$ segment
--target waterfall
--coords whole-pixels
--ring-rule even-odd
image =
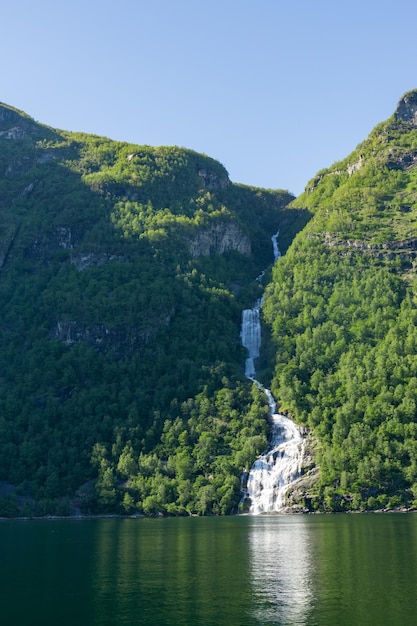
[[[279,249],[278,243],[279,229],[276,234],[271,237],[271,239],[273,246],[274,260],[277,261],[281,255],[281,253]]]
[[[260,309],[261,302],[259,300],[253,309],[247,309],[243,311],[242,320],[241,341],[243,346],[247,348],[249,355],[245,363],[245,376],[250,379],[254,379],[256,373],[254,365],[254,359],[259,357],[260,346],[261,342]]]
[[[248,475],[245,497],[250,500],[250,513],[256,515],[261,513],[278,512],[284,508],[286,492],[293,482],[300,476],[304,450],[304,440],[299,429],[292,420],[276,412],[272,417],[272,433],[270,445],[270,449],[256,459]]]
[[[300,430],[294,422],[285,416],[278,413],[276,402],[270,390],[265,388],[256,379],[255,359],[259,357],[261,341],[260,311],[261,301],[259,300],[253,309],[243,310],[242,317],[241,337],[242,345],[248,349],[248,357],[245,363],[245,376],[254,382],[267,396],[272,426],[270,448],[256,460],[248,474],[244,496],[242,500],[250,500],[250,506],[249,513],[255,515],[262,513],[277,512],[284,508],[286,493],[291,485],[301,474],[301,468],[304,451],[304,441]],[[275,262],[281,255],[278,245],[279,230],[272,238]]]

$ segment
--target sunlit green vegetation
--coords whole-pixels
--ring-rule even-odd
[[[0,108],[0,132],[14,126],[23,131],[16,139],[0,135],[0,348],[0,515],[67,513],[78,508],[85,513],[109,512],[157,514],[227,513],[236,508],[240,498],[240,474],[266,445],[265,398],[243,378],[244,351],[239,339],[241,310],[260,295],[262,287],[253,280],[272,261],[271,235],[285,223],[284,248],[306,221],[305,212],[284,209],[291,197],[286,191],[268,191],[231,184],[224,167],[214,160],[186,149],[138,146],[89,135],[51,130],[7,107]],[[217,254],[214,241],[211,256],[192,256],[189,246],[196,236],[233,223],[250,242],[252,253],[248,257],[233,249]]]
[[[416,236],[417,204],[417,169],[414,165],[417,130],[393,118],[375,129],[348,159],[320,173],[293,205],[307,207],[316,215],[274,270],[273,279],[267,290],[263,309],[266,322],[271,326],[276,357],[272,388],[284,408],[312,430],[319,442],[320,479],[308,505],[329,510],[369,509],[417,505],[417,311],[414,240]],[[349,164],[361,164],[355,171],[348,172]]]
[[[230,183],[224,166],[209,157],[176,147],[154,148],[46,128],[8,106],[0,109],[0,132],[17,127],[16,137],[0,136],[0,436],[0,515],[67,514],[71,511],[153,515],[224,514],[237,510],[240,497],[240,474],[268,444],[265,396],[243,378],[244,353],[239,338],[241,311],[262,295],[264,285],[254,279],[267,267],[263,305],[264,342],[258,370],[263,383],[269,383],[281,407],[312,432],[317,443],[318,481],[302,497],[301,503],[313,510],[337,511],[417,506],[417,286],[415,272],[417,253],[417,130],[395,116],[376,127],[348,158],[317,174],[296,201],[285,191],[262,190]],[[193,243],[231,225],[251,243],[249,256],[231,248],[218,255],[215,240],[208,256],[191,253]],[[272,257],[270,237],[279,229],[282,257],[270,272]]]

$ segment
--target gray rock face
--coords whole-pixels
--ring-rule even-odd
[[[72,255],[71,262],[76,267],[78,271],[83,271],[91,267],[100,266],[107,262],[118,260],[124,260],[124,257],[120,255],[114,255],[106,253],[101,253],[88,252],[82,253],[76,255]]]
[[[0,123],[12,124],[15,122],[19,121],[21,117],[17,111],[8,107],[6,104],[6,106],[1,103],[0,104]]]
[[[305,447],[302,465],[302,473],[299,479],[293,482],[286,495],[286,501],[288,508],[283,512],[291,513],[308,512],[308,508],[303,508],[302,504],[316,497],[315,494],[320,475],[320,470],[315,464],[317,452],[317,442],[311,433],[307,433],[305,441]]]
[[[25,132],[21,127],[17,126],[4,131],[0,131],[0,138],[12,140],[18,140],[22,139],[25,135]]]
[[[190,252],[193,257],[204,256],[208,256],[211,254],[222,254],[228,251],[235,250],[246,256],[250,256],[251,252],[251,245],[249,239],[238,225],[234,223],[220,222],[211,225],[206,229],[199,232],[189,244],[189,248]]]
[[[75,321],[58,321],[54,334],[55,338],[67,345],[84,342],[94,345],[100,345],[109,337],[109,331],[104,325],[99,324],[89,327],[82,323]]]
[[[408,150],[406,151],[402,151],[392,152],[389,159],[386,164],[386,167],[390,170],[406,170],[415,167],[417,163],[417,150]]]
[[[394,115],[395,119],[400,119],[404,121],[409,123],[414,126],[417,126],[417,90],[413,90],[405,94],[398,104],[397,108]]]
[[[208,190],[213,190],[224,189],[231,183],[227,175],[221,176],[217,175],[217,173],[207,169],[201,169],[198,173],[201,178],[203,182],[204,188]]]
[[[68,226],[58,226],[53,229],[54,230],[42,232],[39,237],[34,240],[30,247],[27,248],[25,254],[29,257],[44,262],[48,262],[55,251],[59,249],[65,249],[71,251],[75,246],[76,234],[72,226],[66,225]],[[22,193],[28,194],[31,190],[27,187]]]
[[[350,176],[361,169],[364,164],[364,162],[362,156],[360,156],[359,160],[352,164],[348,165],[347,170],[348,175]]]
[[[102,323],[90,324],[77,320],[58,320],[50,331],[50,337],[55,339],[69,347],[75,344],[83,343],[105,354],[110,350],[119,358],[124,358],[139,350],[149,343],[160,331],[169,326],[175,313],[175,308],[165,310],[159,317],[152,320],[144,319],[137,325],[122,324],[111,328]]]

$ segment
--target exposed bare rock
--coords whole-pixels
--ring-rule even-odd
[[[358,160],[353,163],[349,164],[345,169],[329,170],[317,175],[306,188],[306,193],[312,193],[316,188],[322,179],[328,176],[339,176],[346,172],[350,176],[351,176],[358,171],[366,164],[361,154]]]
[[[19,200],[20,199],[28,195],[32,192],[35,187],[35,182],[31,182],[30,184],[26,186],[18,196]]]
[[[96,253],[91,252],[87,253],[80,253],[71,257],[71,262],[79,271],[83,271],[91,267],[103,265],[104,263],[116,260],[124,260],[124,257],[118,255],[114,255],[106,253]]]
[[[65,249],[71,248],[73,247],[72,240],[72,236],[71,227],[67,226],[61,226],[56,228],[57,240],[58,246]]]
[[[176,309],[170,309],[154,319],[146,319],[138,326],[123,324],[110,328],[101,323],[89,324],[76,320],[59,320],[50,331],[50,337],[56,339],[68,346],[82,343],[105,353],[111,350],[117,356],[124,358],[148,344],[159,332],[170,324]]]
[[[405,122],[413,126],[417,126],[417,90],[413,90],[405,94],[399,102],[396,110],[394,114],[395,119],[400,119]]]
[[[349,165],[348,164],[347,171],[348,175],[350,176],[361,169],[364,164],[364,161],[362,156],[360,156],[358,161],[355,162]]]
[[[75,243],[74,228],[69,226],[57,226],[54,230],[40,234],[26,250],[26,255],[37,260],[48,262],[51,253],[59,249],[64,249],[73,250]]]
[[[290,513],[307,512],[308,508],[305,507],[311,499],[315,497],[316,488],[320,473],[319,469],[315,463],[317,452],[317,442],[311,433],[307,433],[305,441],[305,447],[302,465],[302,474],[291,486],[286,495],[286,501],[287,507],[285,512]]]
[[[324,244],[330,247],[348,248],[362,251],[382,259],[383,258],[393,258],[397,255],[404,257],[415,257],[417,253],[417,238],[411,238],[406,240],[402,240],[377,244],[373,244],[362,241],[340,239],[329,233],[323,233],[324,239]]]
[[[310,185],[308,185],[305,189],[306,192],[311,194],[318,185],[323,178],[324,176],[324,174],[319,174],[321,175],[318,175],[314,178],[311,181]]]
[[[3,103],[0,103],[0,123],[3,127],[9,125],[20,123],[22,120],[22,112],[8,106]]]
[[[413,167],[417,165],[417,150],[413,150],[407,151],[400,151],[392,152],[389,157],[387,161],[386,165],[389,170],[405,170]]]
[[[17,126],[4,131],[0,131],[0,138],[11,140],[18,140],[22,139],[25,135],[25,132],[21,127]]]
[[[200,169],[198,173],[201,178],[202,178],[205,189],[212,190],[225,189],[230,184],[230,180],[226,174],[220,176],[215,172],[211,170],[205,169]]]
[[[88,327],[84,324],[76,321],[58,321],[54,334],[57,339],[67,345],[84,342],[91,344],[98,345],[102,344],[108,337],[110,332],[103,324],[98,324]]]
[[[211,254],[221,254],[228,251],[235,250],[246,256],[250,256],[251,252],[251,247],[250,240],[240,227],[236,223],[228,222],[216,222],[198,233],[189,244],[189,251],[193,257],[204,256],[208,256]]]

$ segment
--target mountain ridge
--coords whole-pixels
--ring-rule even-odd
[[[91,135],[49,128],[7,105],[0,105],[0,302],[3,322],[0,328],[0,480],[4,486],[0,503],[0,515],[41,515],[73,511],[157,514],[226,513],[239,502],[239,473],[265,444],[266,428],[262,399],[245,384],[243,373],[244,352],[239,342],[239,316],[244,303],[258,297],[262,287],[251,278],[272,262],[271,233],[284,226],[284,248],[308,217],[306,211],[285,209],[292,196],[285,191],[262,190],[231,183],[222,164],[208,157],[183,148],[138,146]]]
[[[417,487],[415,438],[416,402],[416,263],[415,240],[417,211],[416,116],[417,91],[410,91],[402,97],[395,112],[388,120],[377,125],[366,139],[345,159],[318,173],[291,206],[307,208],[314,216],[295,239],[287,254],[276,267],[265,297],[264,315],[271,328],[277,358],[272,384],[274,394],[297,421],[309,427],[319,443],[316,462],[321,470],[315,487],[297,494],[308,508],[332,511],[365,510],[416,506]]]
[[[295,200],[287,191],[263,190],[231,183],[224,166],[204,155],[176,147],[154,148],[48,128],[6,105],[0,105],[0,302],[1,310],[0,447],[1,515],[112,512],[149,515],[222,514],[237,510],[240,494],[240,475],[267,446],[267,409],[262,393],[243,378],[244,351],[239,342],[240,312],[261,296],[266,283],[262,307],[264,339],[258,371],[278,399],[281,409],[310,431],[308,463],[301,481],[288,496],[288,504],[310,511],[368,510],[417,507],[417,364],[417,285],[415,277],[417,205],[417,90],[404,95],[392,117],[376,126],[348,157],[317,174]],[[272,267],[271,236],[279,230],[282,258]],[[268,267],[262,283],[253,279]]]

